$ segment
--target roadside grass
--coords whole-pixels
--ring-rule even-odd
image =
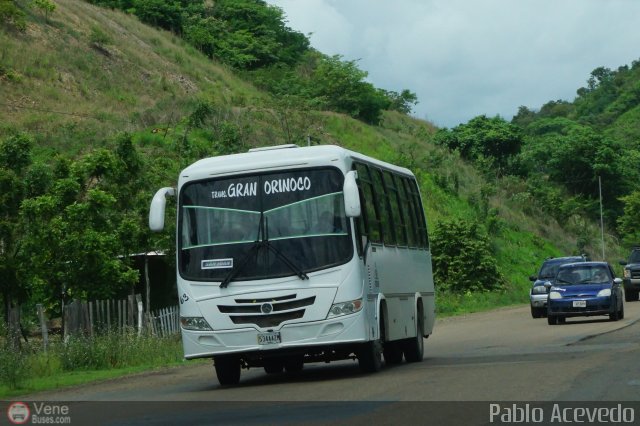
[[[58,335],[51,341],[47,351],[43,349],[41,341],[32,340],[28,343],[22,343],[19,348],[12,347],[7,338],[2,338],[0,349],[0,397],[6,397],[53,389],[132,374],[164,367],[177,366],[184,363],[181,341],[179,335],[166,338],[158,338],[150,336],[137,336],[135,332],[118,333],[114,332],[92,338],[86,337],[73,337],[64,343]]]

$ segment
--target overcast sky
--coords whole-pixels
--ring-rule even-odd
[[[398,92],[406,88],[417,94],[419,103],[414,109],[414,115],[442,127],[453,127],[478,115],[501,116],[509,121],[521,105],[537,109],[550,100],[574,100],[577,88],[585,86],[592,70],[600,66],[615,69],[640,58],[640,0],[266,0],[271,4],[281,7],[291,28],[308,35],[314,48],[328,55],[341,54],[344,60],[358,60],[359,68],[369,73],[368,80],[377,87]]]

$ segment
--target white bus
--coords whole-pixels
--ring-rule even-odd
[[[182,338],[185,359],[212,358],[221,385],[238,384],[241,368],[262,367],[269,373],[301,371],[305,363],[357,358],[362,371],[379,371],[383,361],[388,364],[422,361],[425,339],[432,333],[435,316],[434,287],[426,223],[416,179],[411,171],[335,146],[300,147],[287,145],[250,150],[246,153],[202,159],[181,172],[177,188],[162,188],[153,197],[149,219],[151,230],[163,230],[166,196],[177,195],[177,280]]]

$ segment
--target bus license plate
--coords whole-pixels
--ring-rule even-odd
[[[281,337],[280,332],[271,332],[269,333],[259,333],[257,337],[258,339],[258,344],[261,345],[265,345],[276,344],[281,343]]]
[[[578,301],[573,301],[573,307],[576,308],[586,308],[586,301],[584,300],[576,300]]]

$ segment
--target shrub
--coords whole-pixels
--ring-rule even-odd
[[[434,278],[441,290],[448,290],[455,293],[464,293],[470,291],[478,291],[483,292],[502,288],[505,281],[497,266],[497,262],[491,251],[489,239],[482,230],[478,223],[457,219],[442,221],[436,224],[431,240],[431,248],[433,255]]]

